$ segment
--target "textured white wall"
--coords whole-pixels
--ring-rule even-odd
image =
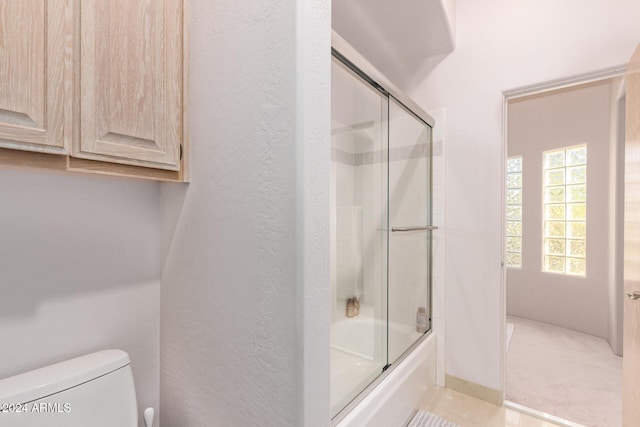
[[[501,262],[502,254],[501,199],[503,151],[502,130],[503,91],[602,69],[626,63],[640,39],[640,27],[636,24],[640,11],[640,3],[634,0],[596,1],[587,2],[576,0],[527,2],[458,0],[456,14],[456,50],[447,56],[424,64],[423,72],[404,84],[411,96],[427,110],[443,107],[447,109],[446,202],[447,221],[446,290],[447,373],[494,389],[501,389],[502,326],[504,309]]]
[[[157,183],[78,175],[66,175],[25,170],[2,169],[0,173],[0,316],[0,335],[2,342],[0,353],[0,378],[103,349],[118,348],[128,352],[131,357],[141,419],[142,410],[149,406],[157,407],[159,399],[159,293],[160,289],[159,214],[160,187]]]
[[[331,0],[317,0],[313,1],[297,0],[296,41],[297,67],[296,98],[297,210],[297,290],[298,385],[302,392],[298,394],[297,404],[299,413],[297,425],[308,427],[328,425],[327,415],[330,405],[329,387],[330,304],[329,273],[329,190],[330,186],[331,70],[329,50],[331,43]]]
[[[507,314],[560,326],[607,339],[609,338],[609,261],[609,214],[608,210],[610,169],[609,161],[610,141],[610,80],[514,100],[509,103],[508,140],[508,156],[523,156],[523,268],[507,268]],[[585,277],[542,272],[543,188],[543,152],[579,144],[587,144],[587,273]]]
[[[329,404],[329,135],[329,30],[329,5],[323,2],[281,1],[219,1],[191,0],[191,105],[192,183],[188,186],[163,185],[163,235],[166,258],[162,280],[161,347],[161,421],[164,426],[319,426],[328,424]]]

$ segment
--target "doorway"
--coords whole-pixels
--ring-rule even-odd
[[[604,78],[592,79],[506,95],[505,215],[505,273],[506,293],[505,316],[505,397],[509,404],[539,415],[555,416],[557,421],[595,427],[621,425],[622,403],[622,279],[624,144],[624,79],[611,75]]]

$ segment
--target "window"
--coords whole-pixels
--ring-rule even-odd
[[[522,156],[508,158],[507,163],[506,187],[507,195],[506,207],[507,211],[506,215],[507,219],[506,241],[506,261],[507,267],[513,267],[520,268],[522,265],[522,185],[523,179],[522,175],[523,167]]]
[[[548,272],[586,276],[586,213],[587,191],[587,150],[586,145],[582,145],[551,151],[544,152],[543,177],[543,271]]]

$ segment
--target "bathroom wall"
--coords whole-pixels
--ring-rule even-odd
[[[161,349],[161,422],[169,426],[327,426],[329,415],[329,331],[330,309],[329,270],[330,80],[330,4],[323,2],[285,1],[222,1],[191,0],[191,183],[187,186],[162,184],[162,223],[165,260],[162,278]]]
[[[448,25],[451,39],[454,47],[456,42],[456,0],[442,0],[442,5],[444,10]]]
[[[447,187],[445,199],[447,219],[446,276],[446,368],[448,374],[495,390],[502,389],[503,323],[505,300],[502,284],[502,231],[503,103],[503,91],[618,66],[627,62],[640,39],[640,27],[636,24],[640,11],[640,2],[629,0],[583,2],[578,0],[526,2],[457,0],[456,17],[456,49],[451,54],[426,61],[405,82],[398,82],[425,109],[447,108],[445,170]]]
[[[610,103],[611,81],[607,80],[590,84],[513,100],[509,102],[508,141],[508,156],[523,156],[523,225],[522,268],[507,268],[507,314],[556,325],[609,340],[609,272],[611,267],[608,261],[610,239],[609,214],[610,175],[616,171],[610,171]],[[585,277],[542,272],[543,188],[543,152],[581,144],[587,144],[587,271]]]
[[[159,212],[160,186],[156,183],[94,176],[51,173],[21,169],[1,169],[0,176],[0,335],[3,344],[0,353],[0,379],[5,377],[103,349],[118,348],[128,352],[131,357],[140,414],[148,406],[158,407],[159,395],[159,292],[160,254],[159,247],[160,223]]]

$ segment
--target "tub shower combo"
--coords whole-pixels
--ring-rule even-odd
[[[331,414],[334,425],[367,425],[388,423],[400,425],[413,409],[408,403],[420,398],[433,378],[435,369],[435,343],[431,336],[431,239],[433,230],[431,208],[432,119],[418,106],[400,92],[334,32],[332,40],[332,119],[330,223],[332,323],[331,328]],[[375,403],[375,410],[359,410],[370,395],[379,400],[384,383],[393,373],[396,377],[390,387],[405,387],[413,395],[399,403]],[[382,404],[403,407],[388,414],[379,413]],[[403,395],[403,390],[394,390],[394,395]],[[360,411],[366,418],[355,418]],[[409,385],[403,385],[401,378],[407,379]]]

